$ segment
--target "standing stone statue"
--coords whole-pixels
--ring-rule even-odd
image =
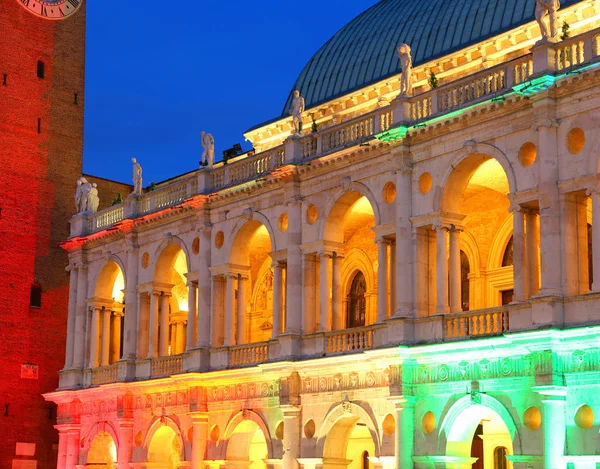
[[[214,147],[215,143],[212,134],[202,131],[201,134],[201,143],[203,148],[203,152],[202,157],[201,166],[205,166],[212,167],[214,162]]]
[[[541,43],[558,41],[558,22],[557,13],[560,7],[560,0],[536,0],[536,5],[535,14],[536,20],[539,26],[542,37]],[[549,29],[546,20],[547,17],[549,20]]]
[[[305,109],[305,102],[304,98],[300,96],[300,92],[296,89],[294,92],[294,97],[290,108],[289,113],[292,117],[293,129],[293,134],[297,135],[301,134],[302,128],[302,114]]]
[[[412,96],[412,64],[411,49],[408,45],[403,43],[399,46],[397,50],[401,65],[402,73],[400,83],[400,92],[399,96]]]
[[[141,165],[137,162],[135,158],[132,158],[133,168],[133,183],[134,187],[133,194],[138,196],[142,194],[142,169]]]
[[[81,211],[82,193],[82,187],[83,181],[81,180],[85,178],[79,178],[77,181],[77,185],[75,195],[75,201],[76,213],[80,213],[82,210]]]
[[[91,213],[95,213],[98,211],[99,201],[99,197],[98,193],[97,184],[93,183],[90,190],[88,197],[87,208]]]
[[[90,193],[92,189],[92,184],[88,182],[85,177],[81,177],[78,182],[79,202],[79,206],[78,213],[85,212],[90,211],[89,200]]]

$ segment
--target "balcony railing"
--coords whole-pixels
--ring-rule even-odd
[[[98,385],[110,383],[117,381],[118,377],[118,364],[111,365],[94,369],[92,371],[91,381],[92,385]]]
[[[445,321],[445,335],[446,339],[463,339],[473,337],[489,336],[500,335],[510,330],[509,317],[509,312],[505,310],[497,311],[477,311],[465,313],[453,313],[446,316]]]
[[[367,327],[348,329],[340,331],[331,332],[326,334],[326,353],[338,353],[364,350],[373,347],[374,327],[368,325]]]
[[[111,226],[123,220],[124,218],[124,205],[120,203],[120,205],[109,207],[92,215],[87,221],[87,232],[92,233]]]
[[[247,365],[252,365],[265,362],[268,360],[268,343],[265,342],[261,343],[255,343],[229,348],[229,367],[235,367]]]
[[[173,356],[156,358],[152,359],[151,373],[153,377],[158,376],[166,376],[183,372],[183,358],[180,354],[176,356]]]

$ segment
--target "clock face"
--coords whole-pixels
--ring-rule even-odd
[[[77,10],[83,2],[83,0],[16,0],[31,12],[40,17],[53,20],[59,20],[67,17],[76,12]]]

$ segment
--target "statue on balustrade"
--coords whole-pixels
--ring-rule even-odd
[[[92,190],[92,184],[88,182],[85,177],[82,177],[77,180],[77,187],[75,197],[76,213],[86,212],[91,210],[90,201],[90,194]]]
[[[305,109],[305,102],[304,98],[300,96],[300,91],[296,90],[294,92],[294,97],[290,108],[289,113],[292,117],[293,130],[293,134],[300,135],[302,131],[302,114]]]
[[[97,184],[93,183],[88,196],[88,210],[93,213],[97,212],[98,211],[99,201],[99,197],[98,193]]]
[[[553,42],[558,42],[558,20],[557,13],[560,7],[560,0],[536,0],[535,18],[538,23],[542,37],[540,43]],[[549,22],[549,28],[546,22],[547,17]]]
[[[135,158],[132,158],[133,168],[133,186],[134,184],[133,194],[138,196],[142,194],[142,169],[141,165],[137,162]]]
[[[411,49],[408,45],[404,43],[399,46],[397,50],[401,65],[402,71],[400,82],[400,92],[399,96],[403,97],[407,97],[412,95],[412,64]]]
[[[201,166],[205,166],[212,167],[214,162],[214,150],[215,142],[212,134],[202,131],[201,134],[201,143],[203,148],[203,152],[202,157]]]

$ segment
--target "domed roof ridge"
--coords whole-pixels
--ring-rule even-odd
[[[534,20],[535,0],[382,0],[360,14],[344,26],[317,51],[304,67],[291,90],[281,116],[287,116],[294,90],[299,89],[305,100],[307,109],[400,73],[400,64],[396,54],[396,47],[403,42],[409,44],[412,49],[413,64],[418,65],[446,55],[507,31]],[[562,8],[578,3],[585,0],[561,0]]]

